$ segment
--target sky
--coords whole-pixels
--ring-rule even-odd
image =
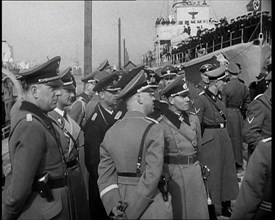
[[[84,1],[2,1],[2,40],[6,40],[9,44],[13,46],[15,61],[36,61],[38,64],[46,61],[48,57],[61,56],[61,61],[60,68],[64,69],[69,66],[73,67],[78,59],[83,70],[84,62]],[[135,1],[93,1],[92,6],[92,65],[94,70],[101,62],[108,58],[110,65],[118,65],[118,19],[121,18],[121,45],[123,48],[123,38],[125,40],[130,60],[136,64],[140,64],[142,55],[148,51],[153,49],[153,40],[155,35],[155,31],[154,27],[157,17],[166,16],[166,8],[167,4],[172,5],[173,1],[161,0],[139,0]],[[245,6],[250,0],[208,0],[207,3],[210,4],[210,17],[218,20],[226,15],[228,20],[248,13]],[[263,0],[263,10],[271,11],[271,0]],[[123,55],[121,55],[121,61],[123,64]]]

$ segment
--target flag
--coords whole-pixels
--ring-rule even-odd
[[[262,3],[261,0],[250,0],[250,2],[246,5],[247,11],[256,11],[254,12],[258,11],[262,11],[261,10]]]

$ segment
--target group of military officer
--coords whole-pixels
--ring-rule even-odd
[[[271,68],[267,79],[269,85],[264,94],[257,97],[250,104],[248,89],[238,77],[241,72],[240,68],[234,63],[223,65],[204,64],[200,70],[202,80],[195,86],[186,80],[184,71],[168,65],[163,68],[160,77],[141,66],[121,75],[117,72],[103,70],[90,73],[81,79],[85,84],[85,90],[73,101],[76,91],[75,81],[70,67],[59,73],[60,57],[56,57],[41,65],[18,74],[24,92],[23,97],[14,104],[11,117],[11,131],[9,143],[10,158],[12,168],[6,180],[2,206],[2,219],[161,219],[207,219],[222,215],[230,217],[232,212],[230,201],[238,197],[233,216],[237,218],[255,214],[257,209],[266,210],[259,215],[269,214],[271,178],[270,166],[271,106]],[[250,176],[243,178],[250,187],[259,187],[251,177],[254,171],[259,179],[262,194],[257,196],[257,202],[253,200],[254,195],[243,186],[239,194],[237,175],[238,168],[243,167],[242,147],[242,136],[249,146],[251,158],[247,168]],[[264,159],[264,173],[255,165]],[[209,209],[208,205],[214,205],[215,209],[214,213]],[[268,144],[267,151],[257,150]],[[204,172],[210,170],[210,176]],[[247,206],[247,198],[251,199]]]

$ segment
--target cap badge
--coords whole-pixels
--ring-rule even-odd
[[[27,114],[26,117],[26,121],[32,121],[32,114]]]
[[[170,74],[170,70],[167,70],[167,74]]]
[[[185,82],[182,87],[183,87],[184,90],[188,89],[187,88],[187,84]]]

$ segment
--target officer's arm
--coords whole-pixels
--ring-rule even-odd
[[[98,172],[99,176],[98,181],[97,181],[101,199],[102,199],[103,204],[108,215],[110,214],[112,210],[118,203],[121,199],[120,194],[118,188],[117,179],[117,175],[115,165],[113,160],[107,149],[108,141],[108,132],[107,132],[103,141],[100,146],[100,162],[98,166]]]
[[[34,120],[30,122],[23,120],[17,127],[9,144],[16,145],[14,152],[10,152],[12,159],[12,173],[6,178],[11,178],[10,184],[7,189],[3,197],[3,210],[4,219],[12,219],[20,214],[26,202],[32,191],[32,186],[40,163],[43,155],[46,149],[45,143],[46,143],[43,127],[38,122]],[[17,131],[25,131],[19,133]]]
[[[83,111],[83,106],[82,106],[83,104],[81,100],[76,100],[78,101],[75,101],[71,107],[71,109],[69,113],[70,117],[76,121],[79,125],[81,125],[83,118],[85,115],[85,111]]]
[[[248,108],[248,106],[250,102],[251,102],[250,97],[249,91],[247,87],[245,87],[245,97],[244,95],[245,98],[243,103],[243,107],[246,111]]]
[[[264,122],[265,114],[263,113],[263,109],[260,102],[261,101],[255,100],[249,105],[248,110],[247,117],[246,117],[242,131],[242,135],[245,143],[249,144],[250,145],[256,146],[258,143],[262,138],[260,133],[262,128],[263,120]]]
[[[149,131],[146,137],[144,148],[144,152],[146,152],[145,157],[145,169],[138,183],[136,190],[128,201],[129,206],[126,210],[127,217],[130,219],[138,219],[151,203],[155,195],[162,171],[163,164],[164,144],[164,135],[163,130],[160,124],[154,124]]]
[[[194,101],[194,110],[200,121],[201,124],[203,122],[204,110],[204,103],[202,98],[201,96],[203,95],[199,95]]]
[[[84,145],[85,159],[85,163],[86,167],[90,174],[91,172],[92,174],[97,176],[97,167],[99,163],[99,158],[100,156],[99,151],[99,147],[102,141],[101,137],[103,136],[101,134],[102,132],[99,127],[90,120],[91,121],[88,121],[86,127],[85,125],[84,138]]]
[[[249,160],[245,175],[241,186],[239,194],[237,198],[235,207],[231,217],[231,219],[252,219],[262,199],[267,180],[269,166],[268,163],[271,163],[271,150],[267,150],[266,145],[265,147],[261,141],[255,149]]]

